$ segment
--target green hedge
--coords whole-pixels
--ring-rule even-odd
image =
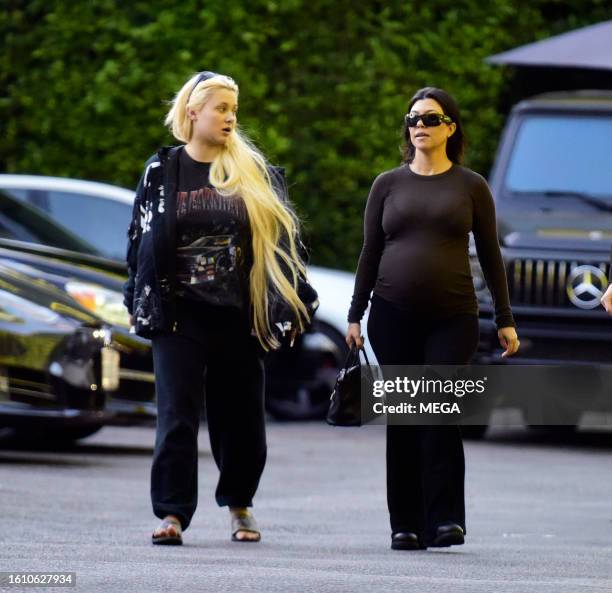
[[[231,74],[241,86],[240,122],[273,162],[287,166],[292,197],[304,219],[314,263],[353,270],[360,247],[363,206],[373,177],[399,163],[400,127],[408,99],[417,88],[427,85],[442,86],[455,95],[463,111],[469,143],[466,164],[487,175],[504,117],[497,107],[508,88],[508,73],[483,63],[484,56],[570,29],[612,17],[612,9],[605,0],[564,1],[468,0],[433,0],[429,2],[322,0],[181,1],[93,1],[34,0],[8,3],[0,16],[0,118],[3,142],[0,146],[0,169],[10,172],[35,173],[92,179],[134,187],[145,159],[160,145],[172,142],[162,124],[168,100],[190,74],[203,68]]]

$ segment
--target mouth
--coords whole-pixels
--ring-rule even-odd
[[[429,134],[423,133],[417,133],[416,135],[415,133],[415,138],[428,137],[429,137]]]
[[[221,130],[225,133],[231,133],[232,130],[231,127],[226,127]]]

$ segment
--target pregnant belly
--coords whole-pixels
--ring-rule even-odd
[[[440,307],[451,303],[474,299],[475,295],[468,262],[456,262],[449,258],[437,257],[427,257],[423,254],[415,254],[411,256],[403,256],[400,261],[396,258],[381,258],[377,280],[376,291],[382,296],[415,304]]]

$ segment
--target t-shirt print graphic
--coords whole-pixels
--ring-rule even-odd
[[[194,285],[210,283],[216,280],[218,276],[230,274],[236,270],[238,259],[240,255],[240,247],[235,244],[234,235],[218,235],[216,236],[204,236],[197,239],[187,246],[178,248],[177,256],[180,262],[178,268],[180,272],[176,275],[178,280],[187,284]]]
[[[213,188],[204,187],[200,189],[188,192],[183,191],[177,192],[177,217],[180,218],[189,214],[205,211],[211,211],[224,212],[236,218],[244,223],[247,219],[247,214],[245,205],[243,200],[232,196],[225,196],[220,194]]]
[[[177,239],[176,264],[177,294],[216,304],[240,306],[242,302],[245,277],[249,273],[244,268],[244,247],[248,240],[249,227],[247,210],[243,200],[238,196],[226,196],[209,187],[202,187],[194,190],[177,192]]]

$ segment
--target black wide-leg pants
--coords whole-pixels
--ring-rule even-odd
[[[198,484],[198,433],[201,409],[204,399],[212,453],[220,474],[216,490],[216,500],[219,506],[250,507],[266,461],[266,447],[264,401],[264,372],[261,350],[256,339],[251,335],[248,324],[235,309],[199,305],[184,301],[178,308],[178,326],[175,332],[158,334],[152,340],[158,415],[155,449],[151,474],[151,496],[154,513],[159,519],[171,514],[180,518],[183,529],[188,527],[197,506]]]
[[[460,426],[410,426],[388,425],[386,457],[387,465],[387,497],[392,533],[406,531],[415,533],[423,543],[429,544],[435,536],[437,527],[442,524],[452,522],[466,530],[464,490],[465,461]],[[368,321],[368,336],[380,365],[463,364],[467,364],[477,349],[479,336],[477,315],[467,314],[436,321],[421,311],[407,312],[374,294]]]

